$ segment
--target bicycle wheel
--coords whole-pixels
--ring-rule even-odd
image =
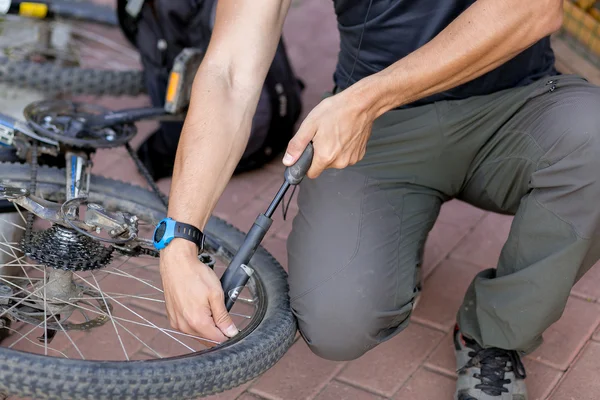
[[[214,347],[203,347],[201,340],[169,329],[162,298],[156,258],[151,256],[131,257],[122,255],[114,257],[110,264],[93,270],[75,271],[48,268],[20,255],[19,245],[1,234],[0,251],[13,256],[22,273],[8,276],[0,275],[0,317],[12,319],[11,336],[0,343],[0,392],[12,395],[42,399],[189,399],[216,393],[242,384],[260,375],[277,362],[293,342],[296,331],[296,322],[290,309],[285,271],[265,249],[259,248],[250,264],[255,273],[232,310],[232,317],[241,330],[235,338]],[[126,212],[139,217],[142,237],[144,223],[149,228],[164,216],[164,208],[154,194],[138,187],[105,178],[92,176],[89,200],[110,210]],[[212,218],[205,228],[207,249],[216,260],[215,271],[222,271],[243,240],[244,234],[218,218]],[[36,195],[52,201],[64,201],[64,170],[39,166]],[[0,185],[28,187],[30,166],[22,164],[0,163]],[[54,293],[53,282],[46,274],[59,277],[71,273],[79,295]],[[43,221],[35,222],[35,230],[45,237],[53,231]],[[0,223],[20,224],[5,220],[0,214]],[[141,288],[144,293],[128,293]],[[14,291],[7,296],[7,285]]]
[[[0,45],[2,56],[0,56],[0,82],[35,90],[52,95],[125,95],[136,96],[146,91],[138,53],[127,41],[118,26],[116,12],[112,7],[74,0],[65,0],[51,3],[56,14],[47,20],[38,20],[11,15],[3,16],[0,20]]]

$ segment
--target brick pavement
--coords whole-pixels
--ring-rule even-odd
[[[210,398],[214,400],[309,400],[357,400],[376,399],[413,400],[451,400],[454,388],[455,368],[450,334],[457,308],[470,279],[481,269],[494,266],[509,229],[512,218],[482,211],[455,200],[444,205],[439,218],[426,243],[424,274],[424,294],[408,329],[361,358],[350,362],[331,362],[314,356],[301,339],[297,340],[288,353],[272,369],[250,383]],[[525,359],[531,400],[594,400],[599,398],[600,382],[597,378],[600,371],[600,266],[596,266],[574,287],[564,316],[547,331],[544,345]],[[318,0],[294,0],[284,29],[291,58],[298,73],[307,83],[304,99],[307,111],[318,102],[321,94],[331,86],[331,78],[337,50],[337,33],[331,3]],[[283,169],[277,160],[261,170],[233,178],[216,208],[215,214],[246,231],[258,213],[263,211],[269,198],[279,186]],[[124,152],[103,151],[98,154],[95,167],[97,173],[143,184]],[[263,244],[287,268],[285,241],[291,227],[291,218],[298,209],[293,202],[289,221],[282,221],[279,215]],[[141,105],[147,101],[143,98],[132,99],[103,99],[99,101],[112,107]],[[154,127],[152,123],[141,124],[136,144]],[[169,179],[159,183],[164,192],[169,191]],[[121,350],[102,348],[107,352]],[[149,358],[142,351],[140,357]]]

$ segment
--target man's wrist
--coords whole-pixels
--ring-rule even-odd
[[[398,87],[397,83],[391,81],[389,76],[382,76],[375,74],[359,81],[350,88],[354,92],[353,97],[357,99],[361,102],[360,108],[375,119],[388,111],[404,104],[402,94]]]
[[[165,247],[162,251],[162,253],[168,256],[172,254],[176,254],[180,256],[187,257],[197,258],[199,250],[196,244],[188,240],[181,238],[173,238],[169,245]]]

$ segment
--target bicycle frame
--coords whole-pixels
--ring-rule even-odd
[[[89,22],[110,26],[119,26],[117,16],[112,8],[90,2],[77,2],[61,0],[27,1],[13,0],[7,4],[9,8],[0,9],[0,14],[13,15],[41,20],[53,20],[58,18],[78,21]]]

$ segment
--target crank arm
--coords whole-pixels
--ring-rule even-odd
[[[43,143],[52,146],[57,147],[60,145],[57,141],[41,136],[36,133],[25,123],[16,119],[5,114],[0,114],[0,126],[2,126],[2,136],[5,140],[6,146],[7,145],[12,145],[12,140],[17,132]],[[6,143],[8,140],[11,143]]]
[[[82,128],[88,128],[97,129],[121,124],[130,123],[145,119],[151,119],[163,116],[168,113],[164,108],[154,107],[141,108],[127,109],[89,117],[84,121]]]

